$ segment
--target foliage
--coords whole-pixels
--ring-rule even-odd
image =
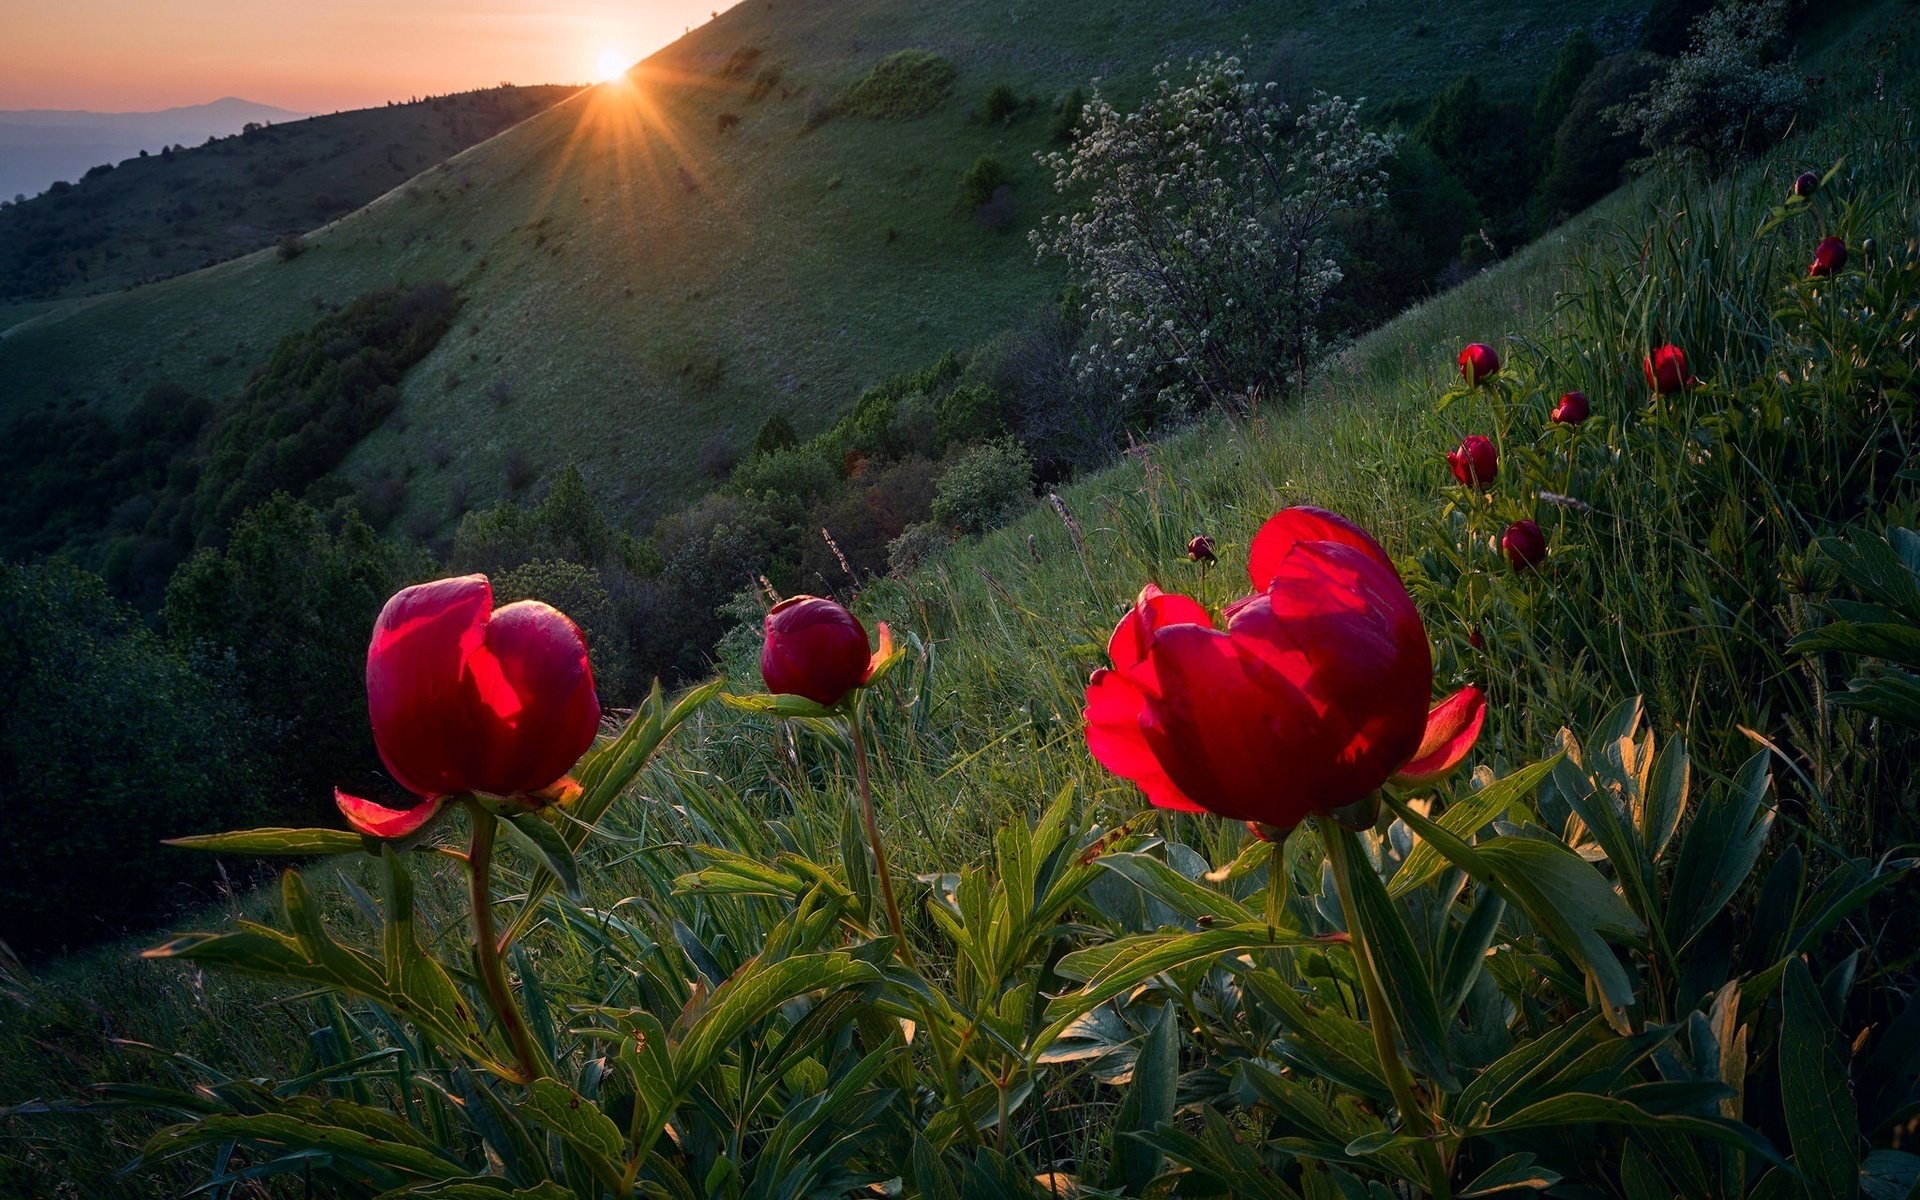
[[[1845,691],[1832,694],[1832,702],[1920,729],[1920,535],[1910,529],[1893,529],[1883,539],[1861,534],[1848,541],[1825,539],[1819,545],[1820,556],[1836,568],[1848,590],[1863,597],[1859,600],[1830,599],[1825,607],[1832,621],[1795,639],[1791,648],[1804,653],[1847,654],[1858,666]]]
[[[1023,112],[1025,105],[1016,91],[1009,84],[1001,83],[991,88],[984,99],[981,111],[981,118],[991,124],[1006,125]]]
[[[1154,392],[1178,383],[1213,401],[1237,393],[1284,389],[1290,376],[1302,378],[1317,350],[1319,306],[1341,276],[1330,224],[1337,213],[1378,203],[1391,142],[1362,129],[1355,104],[1325,96],[1297,113],[1247,77],[1237,57],[1215,57],[1197,64],[1192,83],[1176,85],[1163,63],[1150,96],[1127,114],[1098,92],[1086,108],[1086,127],[1072,148],[1042,156],[1060,190],[1083,207],[1049,220],[1033,239],[1043,253],[1059,257],[1084,291],[1089,334],[1083,369],[1131,393]]]
[[[352,512],[332,531],[312,507],[281,492],[243,516],[222,549],[204,548],[185,562],[169,581],[163,615],[168,638],[180,654],[223,667],[230,686],[263,726],[248,750],[250,760],[276,777],[265,816],[275,821],[306,823],[327,816],[331,786],[372,779],[379,768],[364,718],[364,663],[368,633],[386,598],[424,571],[426,564],[378,535]]]
[[[1649,155],[1666,160],[1700,159],[1709,170],[1719,170],[1740,154],[1772,142],[1788,128],[1806,101],[1805,87],[1789,56],[1778,56],[1787,15],[1787,0],[1730,0],[1699,17],[1688,48],[1642,98],[1627,104],[1617,112],[1621,130],[1638,135]]]
[[[962,175],[959,182],[959,203],[965,211],[972,211],[989,202],[997,190],[1010,182],[1010,176],[1001,161],[993,155],[980,155]]]
[[[997,526],[1016,515],[1032,500],[1032,463],[1025,450],[1010,438],[992,440],[959,453],[941,474],[931,508],[931,517],[941,526],[974,535]]]
[[[1537,195],[1548,217],[1579,211],[1619,185],[1638,145],[1633,135],[1619,131],[1609,118],[1609,112],[1640,97],[1662,75],[1658,60],[1645,54],[1620,54],[1603,59],[1584,80],[1551,139],[1550,153]]]
[[[842,94],[836,105],[837,110],[846,114],[884,119],[917,117],[931,112],[946,102],[958,73],[953,63],[941,55],[926,50],[910,49],[896,52],[883,59]]]
[[[281,343],[233,402],[220,409],[192,497],[180,497],[178,509],[163,499],[154,521],[169,518],[170,531],[183,524],[199,542],[217,541],[239,516],[277,490],[299,494],[330,473],[356,443],[378,426],[398,405],[397,383],[406,369],[425,356],[450,328],[458,305],[452,288],[441,281],[372,292]]]
[[[1486,96],[1478,74],[1466,73],[1438,95],[1413,131],[1413,137],[1426,145],[1471,194],[1484,215],[1494,223],[1495,235],[1501,242],[1516,241],[1533,171],[1527,114],[1516,104],[1497,103]]]
[[[133,611],[110,597],[102,581],[58,559],[34,566],[0,565],[0,940],[36,957],[164,920],[199,896],[215,876],[212,863],[184,864],[159,839],[262,816],[257,740],[267,733],[245,707],[224,663],[190,664],[145,628]]]

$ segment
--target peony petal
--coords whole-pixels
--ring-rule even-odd
[[[389,840],[406,837],[418,831],[441,812],[447,802],[445,795],[432,797],[409,809],[395,809],[347,793],[335,788],[336,803],[349,824],[357,831],[366,835]]]
[[[1141,725],[1147,697],[1121,674],[1103,669],[1094,672],[1087,689],[1085,715],[1088,750],[1099,764],[1140,786],[1154,806],[1182,811],[1202,812],[1206,809],[1178,790],[1146,741]]]
[[[473,788],[498,795],[539,791],[564,776],[594,742],[601,712],[584,638],[575,623],[550,605],[530,600],[508,605],[494,612],[484,628],[484,643],[469,656],[465,677],[473,723],[480,735],[466,753],[478,764]]]
[[[493,595],[484,575],[444,579],[403,589],[387,602],[374,626],[365,667],[368,704],[376,745],[391,774],[407,789],[423,796],[470,791],[469,766],[475,761],[477,737],[464,680],[469,656],[482,644]]]
[[[1148,644],[1157,630],[1174,624],[1193,624],[1212,628],[1212,617],[1198,601],[1182,594],[1165,592],[1150,582],[1142,589],[1132,609],[1121,619],[1109,641],[1108,651],[1115,668],[1126,671],[1146,661]]]
[[[1441,780],[1458,768],[1475,745],[1484,725],[1487,709],[1486,696],[1478,687],[1468,686],[1453,694],[1430,711],[1421,743],[1413,758],[1392,777],[1392,782],[1404,786],[1421,786]]]
[[[1280,511],[1268,520],[1257,533],[1250,547],[1248,568],[1250,581],[1255,591],[1266,591],[1297,544],[1320,541],[1338,543],[1360,550],[1391,570],[1392,561],[1375,540],[1363,530],[1339,515],[1311,506],[1295,506]]]

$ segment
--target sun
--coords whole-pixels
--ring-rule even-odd
[[[596,56],[596,75],[600,82],[611,82],[624,76],[631,64],[631,59],[621,51],[612,47],[602,47]]]

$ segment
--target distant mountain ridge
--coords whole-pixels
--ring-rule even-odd
[[[225,137],[239,132],[249,123],[267,124],[298,119],[306,114],[230,96],[207,103],[147,112],[101,112],[55,109],[0,110],[0,197],[36,196],[58,181],[75,181],[89,169],[174,145],[198,145],[210,137]]]
[[[94,169],[70,186],[0,209],[0,298],[52,299],[114,289],[175,275],[268,246],[284,235],[305,233],[366,203],[426,169],[573,94],[572,85],[495,88],[307,118],[242,122],[241,133],[130,159],[104,171]],[[259,115],[263,107],[231,99],[201,108],[225,107],[236,115]],[[60,134],[64,127],[44,126],[39,131]]]

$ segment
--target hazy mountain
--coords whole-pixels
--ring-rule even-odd
[[[0,197],[35,196],[58,180],[75,181],[91,168],[177,144],[190,146],[240,132],[247,123],[268,124],[297,118],[306,114],[229,97],[208,103],[149,112],[103,112],[45,109],[0,111]]]

